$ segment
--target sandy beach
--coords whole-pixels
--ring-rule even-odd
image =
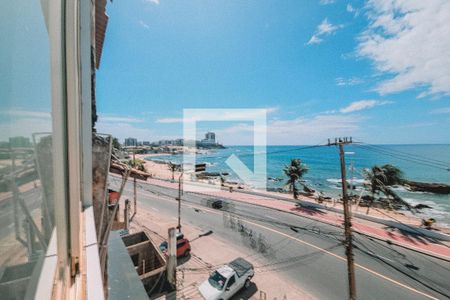
[[[156,153],[152,154],[137,154],[135,155],[136,159],[139,159],[144,161],[144,165],[148,173],[152,175],[150,176],[157,179],[163,179],[168,180],[172,179],[172,173],[169,168],[167,163],[145,160],[146,156],[148,158],[154,157],[163,156],[167,155],[167,153]],[[180,172],[174,172],[173,174],[174,178],[178,178],[180,174]]]

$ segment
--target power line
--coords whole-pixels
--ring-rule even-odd
[[[442,295],[448,297],[447,293],[443,291],[442,291],[440,286],[426,277],[417,273],[418,272],[414,272],[414,274],[410,274],[401,269],[393,264],[384,259],[372,251],[365,245],[360,241],[358,241],[360,245],[362,245],[367,250],[361,249],[363,248],[358,247],[359,250],[364,253],[379,260],[385,264],[392,268],[398,272],[419,283],[433,291]],[[396,260],[396,262],[401,264],[402,263]]]
[[[408,156],[415,159],[426,161],[433,163],[440,164],[444,166],[449,166],[450,162],[429,158],[420,155],[409,153],[404,151],[396,150],[381,146],[382,145],[377,145],[361,142],[357,142],[359,143],[369,147],[375,148],[395,154],[399,154],[401,155]]]
[[[423,159],[396,153],[385,149],[380,148],[376,148],[370,145],[364,145],[362,144],[357,146],[363,149],[388,156],[407,161],[413,162],[418,164],[422,164],[428,166],[439,168],[446,168],[446,165],[443,164],[425,160]]]
[[[429,167],[447,171],[449,167],[443,166],[445,165],[426,161],[422,159],[414,158],[406,156],[399,154],[395,154],[391,152],[381,149],[374,148],[369,145],[369,146],[361,144],[356,144],[357,147],[379,154],[380,154],[402,160],[422,165]]]

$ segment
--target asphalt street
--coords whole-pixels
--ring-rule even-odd
[[[191,193],[184,193],[182,200],[182,223],[194,225],[201,228],[206,232],[212,230],[214,234],[227,241],[232,245],[244,249],[247,254],[260,262],[257,272],[280,272],[292,281],[295,285],[320,299],[347,299],[347,273],[342,229],[306,218],[254,205],[222,199],[224,203],[223,209],[213,209],[210,204],[217,198]],[[362,235],[354,234],[357,294],[359,299],[450,299],[450,262],[435,258]],[[138,207],[140,206],[173,216],[175,227],[177,214],[176,190],[161,187],[138,181]],[[128,183],[124,191],[125,197],[132,199],[132,184]],[[112,176],[111,186],[116,186],[120,182]],[[218,248],[218,255],[224,250]]]

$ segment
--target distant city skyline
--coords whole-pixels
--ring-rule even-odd
[[[152,140],[148,139],[140,140],[136,138],[132,137],[128,137],[123,139],[123,143],[120,143],[126,146],[140,146],[161,145],[165,145],[184,146],[184,138],[166,139]],[[216,139],[216,133],[208,131],[204,134],[204,138],[198,139],[197,138],[197,142],[203,144],[208,145],[212,145],[218,143]],[[118,142],[121,142],[120,138]]]
[[[351,136],[370,143],[392,144],[403,143],[450,143],[450,45],[450,26],[441,20],[449,20],[450,3],[446,1],[370,1],[364,4],[356,1],[318,1],[244,1],[133,1],[108,3],[107,11],[110,16],[101,67],[97,75],[97,106],[99,114],[98,131],[113,134],[122,140],[130,135],[142,140],[174,139],[182,137],[182,124],[183,108],[266,108],[268,113],[268,144],[280,145],[293,144],[316,144],[337,136]],[[252,124],[243,122],[205,122],[198,125],[202,129],[215,131],[225,145],[252,144]]]

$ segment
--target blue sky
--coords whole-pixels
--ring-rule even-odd
[[[313,144],[323,142],[329,137],[348,135],[369,143],[450,143],[450,6],[447,0],[416,1],[382,0],[376,2],[319,0],[315,1],[244,1],[116,0],[107,7],[109,21],[100,69],[97,74],[97,105],[99,117],[98,131],[112,133],[121,139],[130,136],[149,141],[182,136],[182,116],[184,108],[268,108],[268,144]],[[219,140],[226,144],[251,144],[252,122],[202,122],[199,126],[200,131],[215,130]]]

